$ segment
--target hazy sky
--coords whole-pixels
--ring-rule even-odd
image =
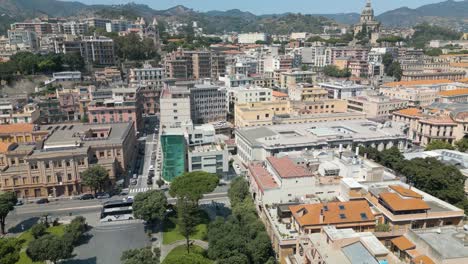
[[[136,3],[143,3],[148,5],[155,9],[166,9],[179,4],[192,8],[199,11],[217,10],[240,9],[244,11],[249,11],[258,14],[265,14],[291,12],[312,13],[330,13],[353,12],[359,12],[365,4],[366,0],[133,0]],[[425,4],[441,2],[445,0],[373,0],[372,3],[377,14],[393,9],[404,6],[412,8],[418,7]],[[118,4],[131,2],[131,0],[76,0],[88,4]]]

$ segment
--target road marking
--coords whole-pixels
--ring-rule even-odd
[[[148,191],[152,189],[152,187],[145,187],[141,188],[136,188],[129,190],[129,193],[140,193]]]

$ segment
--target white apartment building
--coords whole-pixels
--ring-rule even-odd
[[[191,119],[194,123],[199,124],[218,121],[225,121],[227,116],[226,105],[226,90],[217,86],[209,84],[196,84],[190,88]]]
[[[131,84],[140,84],[149,86],[155,88],[162,88],[163,86],[162,80],[165,76],[165,68],[153,67],[148,64],[144,64],[142,68],[134,68],[130,69],[129,79]]]
[[[35,32],[34,31],[20,30],[8,30],[8,40],[10,45],[15,45],[21,48],[21,50],[28,50],[33,51],[37,49],[39,45],[37,36]]]
[[[271,89],[254,86],[240,86],[242,87],[228,88],[226,93],[227,101],[227,108],[229,112],[233,112],[235,104],[242,104],[260,102],[270,102],[273,100],[272,91]]]
[[[64,34],[78,36],[86,34],[88,31],[88,24],[84,22],[80,22],[72,21],[71,22],[67,22],[62,24],[62,29]]]
[[[302,59],[302,63],[316,67],[323,67],[331,64],[331,52],[327,47],[321,46],[314,46],[310,47],[306,47],[302,48],[301,53]]]
[[[201,145],[189,147],[188,152],[188,172],[199,171],[204,171],[209,173],[220,174],[227,173],[229,170],[229,156],[228,149],[226,146],[211,144],[206,145]]]
[[[268,39],[268,35],[266,33],[262,33],[256,32],[254,33],[243,33],[238,35],[238,43],[241,44],[254,44],[258,41],[265,41],[265,43]]]
[[[201,124],[203,125],[199,125],[192,127],[194,128],[189,129],[188,136],[188,144],[190,145],[194,145],[211,144],[215,142],[215,138],[216,132],[214,125],[210,124]]]
[[[322,88],[326,89],[328,92],[328,97],[331,99],[346,99],[350,97],[354,97],[365,94],[364,93],[366,89],[367,90],[369,87],[361,85],[356,84],[352,82],[346,81],[341,82],[323,83],[318,83],[318,85]]]
[[[190,98],[190,90],[186,87],[171,87],[163,90],[160,101],[160,107],[161,111],[160,116],[160,124],[161,128],[171,128],[190,127],[192,123],[191,119]]]

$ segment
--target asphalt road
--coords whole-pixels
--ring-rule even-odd
[[[65,264],[117,264],[121,263],[120,259],[122,252],[131,249],[141,248],[150,245],[151,243],[146,233],[143,223],[128,223],[124,224],[111,224],[99,225],[93,228],[89,233],[89,241],[75,248],[74,254],[77,255],[72,259],[61,263]]]

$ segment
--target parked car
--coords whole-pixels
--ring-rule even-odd
[[[130,181],[130,185],[136,185],[137,183],[137,179],[131,179]]]
[[[153,182],[152,178],[148,178],[147,180],[147,184],[150,185],[154,184],[153,183]]]
[[[109,193],[108,193],[102,192],[104,193],[97,193],[96,196],[97,199],[107,199],[111,197]]]
[[[82,200],[89,200],[94,199],[94,196],[91,194],[85,194],[81,195],[79,199]]]
[[[125,202],[133,202],[134,198],[134,196],[128,196],[128,197],[121,199]]]
[[[42,198],[38,200],[37,199],[36,204],[44,204],[49,203],[49,200],[46,198]]]
[[[120,193],[120,196],[124,196],[129,194],[129,189],[127,188],[123,189],[122,190]]]
[[[149,170],[150,171],[154,171],[154,165],[150,165]]]
[[[16,206],[20,206],[24,204],[23,200],[19,199],[18,198],[16,205]]]

